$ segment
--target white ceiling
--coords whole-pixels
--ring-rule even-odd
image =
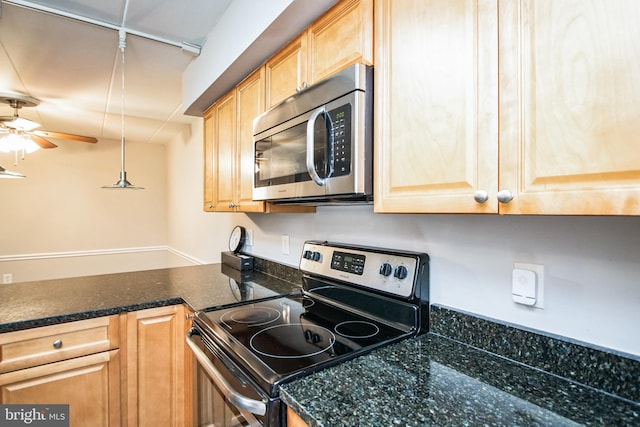
[[[163,0],[37,0],[29,2],[16,0],[20,5],[0,0],[0,93],[19,92],[42,101],[37,107],[21,108],[19,115],[42,124],[42,130],[79,134],[104,139],[119,140],[121,132],[121,60],[117,30],[46,12],[40,10],[58,9],[66,16],[78,16],[105,23],[114,28],[121,27],[128,31],[125,53],[125,133],[127,141],[166,143],[188,129],[188,120],[181,112],[181,75],[195,56],[172,45],[152,40],[159,39],[203,45],[208,34],[232,0],[191,0],[187,2]],[[13,109],[3,104],[0,108],[0,116],[13,115]],[[53,140],[59,146],[73,142]],[[140,32],[152,38],[140,37]]]

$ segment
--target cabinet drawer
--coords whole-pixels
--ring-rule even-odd
[[[109,316],[31,329],[0,334],[0,373],[2,373],[104,351],[119,347],[118,316]]]

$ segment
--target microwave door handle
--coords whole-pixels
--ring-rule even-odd
[[[327,158],[329,167],[328,169],[327,178],[333,174],[334,167],[333,126],[330,117],[326,111],[326,106],[322,106],[313,111],[307,123],[306,152],[306,164],[308,173],[317,185],[322,186],[325,184],[325,180],[319,176],[315,168],[315,138],[314,133],[315,123],[318,117],[322,114],[326,115],[325,122],[327,130],[328,140],[327,146],[328,150],[328,154]]]

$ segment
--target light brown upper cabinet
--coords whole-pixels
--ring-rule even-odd
[[[640,102],[640,55],[638,51],[640,3],[634,0],[586,0],[581,2],[526,0],[376,0],[375,211],[380,212],[411,212],[599,215],[640,213]]]
[[[269,60],[266,64],[267,109],[272,107],[304,87],[319,81],[355,63],[373,64],[373,0],[345,0],[337,4]]]
[[[222,97],[204,113],[205,159],[205,197],[204,210],[220,212],[264,212],[266,203],[259,201],[252,201],[252,189],[254,165],[253,156],[253,119],[264,110],[264,68],[261,67],[226,95]]]
[[[269,109],[292,94],[304,87],[306,78],[306,38],[303,36],[299,36],[277,53],[265,64],[267,80],[267,105]]]
[[[205,123],[205,210],[221,212],[234,210],[234,201],[236,192],[234,186],[235,180],[234,173],[235,169],[234,152],[236,144],[236,94],[234,90],[221,98],[204,113]]]

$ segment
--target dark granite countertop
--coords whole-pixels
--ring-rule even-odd
[[[300,290],[300,281],[287,281],[259,271],[243,272],[242,277],[238,271],[221,264],[204,265],[60,279],[9,284],[0,286],[0,333],[90,318],[155,307],[185,303],[193,310],[234,304],[238,302],[294,292]],[[295,274],[295,269],[288,268],[287,274]],[[270,266],[259,263],[268,270]],[[234,277],[235,283],[229,281]]]
[[[281,388],[281,398],[311,426],[337,426],[510,425],[530,426],[565,425],[640,426],[640,359],[613,354],[525,331],[433,305],[430,314],[432,332],[374,352],[343,364],[318,372]],[[0,333],[155,307],[184,303],[193,310],[233,305],[241,302],[300,291],[300,272],[296,269],[256,258],[254,271],[241,273],[221,264],[205,265],[10,284],[0,286]],[[519,351],[527,342],[537,348],[537,352]]]
[[[448,425],[463,426],[543,426],[580,425],[625,426],[640,425],[640,404],[588,387],[437,335],[429,333],[373,352],[349,362],[319,372],[290,384],[284,385],[280,392],[282,400],[305,420],[311,427],[322,426],[441,426]]]

